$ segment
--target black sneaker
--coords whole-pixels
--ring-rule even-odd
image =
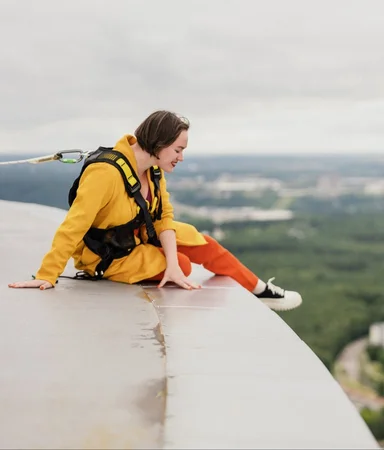
[[[266,288],[262,293],[255,295],[265,304],[271,309],[278,311],[284,311],[291,310],[298,307],[302,303],[302,299],[301,295],[297,292],[293,291],[288,291],[274,285],[272,282],[275,278],[273,276],[266,284]]]

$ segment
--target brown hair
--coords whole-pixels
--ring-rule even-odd
[[[179,136],[183,130],[188,130],[190,125],[188,119],[171,112],[161,110],[153,113],[142,122],[136,130],[135,134],[137,141],[141,148],[147,152],[152,156],[158,157],[159,152],[163,149],[171,145]]]

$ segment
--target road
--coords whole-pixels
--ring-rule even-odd
[[[345,347],[336,362],[336,366],[338,367],[336,378],[350,399],[358,408],[367,407],[374,410],[380,409],[384,407],[384,398],[377,395],[373,390],[361,385],[359,380],[360,370],[360,357],[367,344],[367,338],[365,337],[352,342]]]

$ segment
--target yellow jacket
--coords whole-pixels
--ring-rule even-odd
[[[106,229],[127,223],[137,215],[137,204],[126,192],[122,176],[116,168],[107,163],[97,163],[89,166],[83,174],[77,191],[77,195],[63,222],[55,233],[51,249],[45,256],[35,278],[48,281],[54,285],[58,277],[63,271],[69,259],[73,257],[77,269],[93,273],[97,265],[100,261],[100,257],[91,251],[83,242],[83,237],[91,227]],[[166,181],[162,170],[162,176],[160,182],[160,192],[163,207],[162,218],[154,223],[158,237],[162,231],[170,229],[176,230],[177,245],[195,246],[207,244],[204,237],[191,225],[174,221],[173,208],[169,200],[169,194],[166,188]],[[136,247],[132,253],[124,258],[129,258],[129,267],[134,268],[122,279],[126,282],[133,283],[155,276],[166,268],[165,259],[158,257],[159,249],[149,244],[145,243]],[[137,173],[137,163],[130,145],[136,142],[136,138],[130,135],[126,135],[118,141],[114,148],[125,155],[129,160],[133,168]],[[123,258],[114,261],[105,273],[106,278],[118,278],[113,276]],[[154,199],[154,185],[147,170],[152,199]],[[137,244],[141,243],[137,237]],[[141,233],[146,236],[145,232]]]

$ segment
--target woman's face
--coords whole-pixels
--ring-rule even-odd
[[[161,169],[168,173],[173,172],[174,168],[175,168],[177,163],[183,161],[183,150],[187,147],[188,141],[188,130],[183,130],[180,134],[178,138],[168,147],[161,150],[159,154],[159,158],[156,163]]]

